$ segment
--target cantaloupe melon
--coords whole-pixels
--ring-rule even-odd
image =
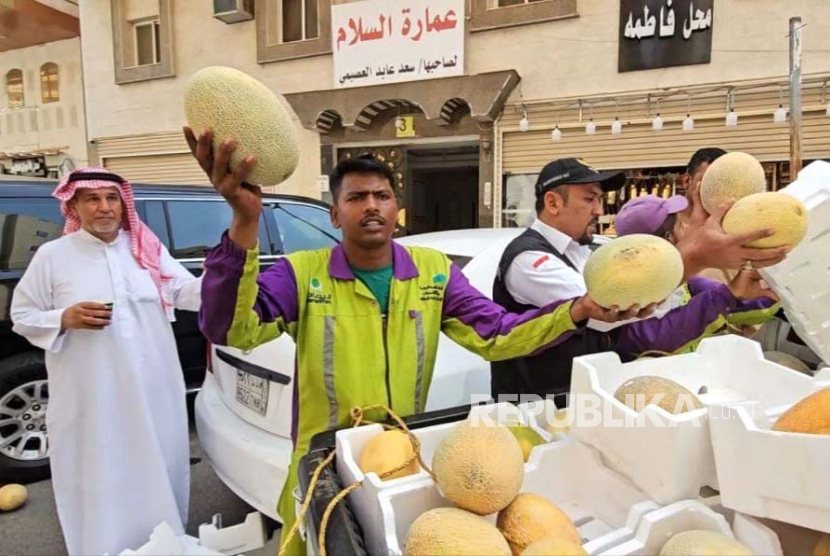
[[[408,466],[390,475],[380,478],[385,481],[418,473],[420,467],[410,438],[405,432],[397,430],[388,430],[375,435],[364,447],[359,460],[359,466],[363,473],[375,472],[379,476],[400,466],[411,460]]]
[[[638,411],[642,411],[656,396],[663,394],[662,398],[654,403],[669,413],[676,414],[704,407],[701,401],[691,391],[674,381],[661,377],[649,375],[643,375],[625,381],[615,392],[614,397],[624,404]]]
[[[567,514],[554,504],[541,496],[531,493],[521,493],[508,506],[499,512],[497,519],[497,528],[503,533],[509,544],[514,556],[522,554],[523,550],[533,543],[551,535],[558,536],[580,545],[581,539],[577,529]]]
[[[788,353],[777,351],[765,351],[764,354],[765,359],[805,374],[812,375],[810,367],[798,358]]]
[[[720,157],[709,166],[704,175],[700,187],[700,195],[703,206],[710,214],[729,202],[737,200],[749,195],[766,191],[766,178],[764,170],[759,161],[751,155],[740,152],[731,152]]]
[[[794,247],[800,243],[806,235],[808,224],[808,212],[800,200],[781,192],[763,192],[744,197],[736,202],[724,217],[722,226],[727,233],[736,235],[749,233],[768,228],[775,231],[774,235],[751,242],[748,246],[758,248],[771,248],[785,246]]]
[[[823,534],[819,539],[815,546],[813,551],[812,556],[830,556],[830,534]]]
[[[12,511],[17,509],[25,503],[28,497],[28,492],[25,486],[18,484],[8,484],[0,488],[0,511]]]
[[[830,435],[830,388],[820,390],[799,401],[777,419],[773,427],[775,431],[811,434]]]
[[[750,556],[754,554],[749,548],[736,540],[716,531],[706,530],[689,530],[674,535],[665,543],[658,556]]]
[[[234,139],[238,145],[232,156],[230,166],[234,168],[247,157],[252,155],[256,157],[256,163],[248,178],[249,183],[270,186],[280,184],[291,176],[298,164],[299,151],[292,119],[282,103],[280,97],[262,83],[245,73],[229,67],[214,66],[201,69],[191,77],[186,87],[184,98],[184,105],[187,123],[198,137],[207,127],[213,130],[213,145],[215,150],[225,139]]]
[[[515,437],[518,442],[523,454],[524,461],[527,462],[533,447],[546,443],[543,437],[530,427],[526,425],[515,425],[507,427]]]
[[[523,556],[588,556],[588,554],[584,549],[581,544],[576,543],[569,539],[554,535],[550,535],[535,542],[526,548],[521,554]]]
[[[490,523],[482,517],[457,508],[436,508],[420,515],[411,525],[405,541],[404,556],[509,556],[511,552],[507,542],[498,530]]]
[[[438,446],[432,460],[432,467],[438,487],[445,498],[461,508],[480,515],[488,515],[499,511],[508,505],[518,494],[524,478],[524,458],[521,448],[512,433],[504,426],[488,426],[482,418],[476,425],[471,419],[467,419],[456,426]]]
[[[616,305],[620,310],[627,310],[637,303],[643,308],[650,304],[663,301],[680,285],[684,272],[684,266],[680,253],[671,243],[659,237],[645,234],[633,234],[617,238],[601,246],[592,253],[585,267],[584,276],[588,293],[593,300],[602,307],[609,308]]]

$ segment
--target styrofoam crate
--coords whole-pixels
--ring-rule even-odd
[[[656,359],[649,359],[622,364],[616,353],[604,353],[575,358],[573,366],[570,406],[575,412],[571,430],[574,436],[598,449],[607,465],[627,476],[657,502],[667,504],[681,500],[698,498],[701,486],[718,486],[708,422],[708,407],[674,415],[652,404],[639,413],[613,398],[615,390],[628,379],[641,375],[656,375],[676,381],[696,394],[705,385],[709,392],[698,396],[704,404],[750,400],[761,401],[774,412],[822,387],[830,386],[830,382],[803,374],[765,359],[758,343],[733,335],[705,339],[694,353]],[[595,414],[580,409],[598,403]]]
[[[596,450],[572,439],[535,447],[526,466],[522,492],[535,493],[549,500],[565,511],[578,528],[584,542],[584,549],[591,555],[630,538],[641,515],[660,507],[629,481],[604,466]],[[437,486],[429,477],[379,492],[381,515],[379,520],[361,524],[370,554],[401,555],[410,526],[419,515],[433,508],[453,506],[450,502],[443,498]],[[485,518],[495,525],[497,515],[493,514]]]
[[[830,533],[830,474],[827,469],[830,458],[830,436],[779,432],[771,430],[772,420],[762,404],[754,401],[713,407],[710,419],[711,434],[717,471],[720,478],[720,492],[723,506],[754,516],[769,518]]]
[[[779,296],[788,319],[799,336],[825,362],[830,363],[830,281],[827,276],[830,271],[830,162],[816,161],[804,168],[797,179],[781,191],[802,201],[809,212],[808,230],[804,239],[788,256],[784,261],[772,267],[760,270],[761,275]]]
[[[738,516],[737,526],[733,530],[725,517],[697,500],[688,500],[675,503],[644,514],[640,519],[633,537],[600,553],[604,556],[652,556],[659,553],[665,543],[673,536],[684,531],[695,530],[707,530],[719,532],[744,544],[755,553],[767,556],[782,556],[781,546],[775,533],[757,521]]]
[[[350,504],[360,524],[375,524],[382,518],[378,494],[386,490],[427,479],[431,481],[427,472],[421,468],[417,474],[393,479],[381,480],[376,473],[363,474],[358,463],[365,445],[375,436],[384,430],[380,424],[372,424],[338,431],[336,435],[336,464],[337,472],[344,486],[363,481],[363,485],[349,495]],[[546,441],[550,439],[550,435],[531,422],[512,404],[503,402],[472,407],[469,416],[480,418],[483,426],[498,423],[505,425],[524,424],[529,426],[541,435]],[[419,439],[422,459],[427,465],[431,465],[433,456],[439,445],[458,423],[458,422],[415,429],[411,432]],[[386,554],[383,545],[372,544],[373,541],[383,541],[379,538],[366,537],[367,550],[372,554]],[[534,448],[529,462],[524,465],[527,472],[532,459],[540,446]]]

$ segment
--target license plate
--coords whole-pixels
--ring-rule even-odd
[[[240,403],[244,406],[264,416],[267,410],[269,387],[269,381],[242,371],[237,370],[236,385],[236,401]]]

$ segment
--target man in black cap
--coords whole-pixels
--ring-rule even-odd
[[[582,273],[593,249],[599,217],[603,215],[602,197],[605,192],[621,189],[626,179],[623,172],[599,172],[580,159],[569,158],[552,161],[542,169],[535,186],[537,218],[528,229],[508,245],[500,261],[494,284],[493,300],[511,311],[519,312],[543,306],[557,300],[583,296],[587,291]],[[715,328],[727,315],[741,307],[741,300],[719,290],[704,297],[698,296],[689,304],[669,312],[659,319],[639,320],[651,315],[655,307],[632,307],[621,313],[613,309],[604,314],[601,322],[592,319],[568,340],[545,352],[527,357],[491,364],[491,396],[532,394],[542,396],[552,395],[560,407],[567,403],[563,396],[569,391],[572,360],[576,356],[607,351],[616,351],[626,360],[650,349],[669,353],[681,350]],[[677,246],[684,260],[684,281],[709,266],[736,268],[750,258],[758,268],[779,263],[785,256],[784,249],[750,249],[743,246],[759,238],[771,235],[771,229],[740,236],[730,236],[719,226],[725,211],[720,211],[689,233]]]

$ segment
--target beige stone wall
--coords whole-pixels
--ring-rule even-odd
[[[826,0],[720,0],[715,6],[712,64],[619,74],[617,70],[617,47],[619,4],[616,0],[578,0],[579,17],[468,34],[466,49],[468,75],[513,68],[522,76],[521,95],[526,100],[644,90],[737,80],[785,76],[788,68],[787,38],[789,16],[801,15],[804,22],[804,72],[809,73],[830,71],[830,9]],[[178,129],[185,122],[181,100],[187,77],[207,65],[228,65],[247,72],[275,90],[290,93],[332,88],[332,65],[329,55],[259,65],[256,61],[256,26],[254,21],[228,25],[211,16],[211,2],[177,1],[173,4],[174,77],[117,86],[114,81],[110,0],[86,0],[80,3],[90,138],[164,132]],[[316,178],[319,173],[319,138],[312,132],[299,130],[302,152],[301,167],[282,189],[288,192],[318,196]],[[518,89],[511,100],[518,99]]]
[[[22,49],[0,52],[0,150],[5,151],[60,147],[68,147],[67,151],[59,157],[49,157],[50,161],[55,162],[69,156],[77,166],[86,165],[88,161],[81,66],[80,40],[75,38]],[[45,62],[53,62],[59,65],[60,97],[59,102],[43,104],[41,95],[40,68]],[[9,109],[4,74],[14,67],[23,70],[25,107],[19,109]]]

